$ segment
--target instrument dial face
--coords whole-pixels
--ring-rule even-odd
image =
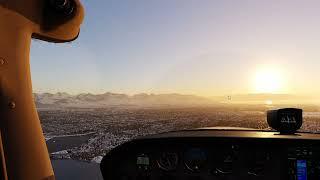
[[[215,166],[214,174],[219,175],[223,175],[232,174],[233,169],[233,165],[234,161],[239,155],[239,146],[235,145],[231,145],[231,147],[228,146],[223,148],[224,149],[220,150],[221,154],[216,155],[216,159]]]
[[[248,169],[248,173],[249,175],[258,177],[261,176],[261,177],[264,176],[265,166],[268,160],[269,162],[270,158],[270,154],[267,152],[261,149],[262,150],[258,150],[251,154],[251,158],[248,159],[249,163]]]
[[[159,168],[165,171],[172,171],[176,169],[178,165],[179,157],[178,159],[178,154],[173,152],[163,152],[160,156],[157,162],[159,167]]]
[[[185,165],[187,169],[193,172],[200,172],[202,168],[206,165],[207,161],[207,153],[202,150],[199,148],[191,148],[193,149],[189,149],[185,154]]]

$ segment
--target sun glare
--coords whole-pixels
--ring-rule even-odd
[[[267,105],[272,105],[273,103],[273,101],[271,100],[266,100],[265,103]]]
[[[255,92],[258,93],[277,93],[283,90],[283,86],[284,86],[283,82],[284,78],[280,71],[274,68],[265,68],[258,70],[256,73],[254,82]]]

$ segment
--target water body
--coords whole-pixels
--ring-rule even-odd
[[[54,137],[46,141],[49,153],[65,150],[80,146],[88,141],[94,134],[92,133],[88,134],[82,135],[76,135],[62,136]]]
[[[80,161],[74,160],[51,160],[52,165],[55,173],[56,180],[103,180],[100,170],[99,164]],[[49,153],[70,149],[81,145],[87,142],[93,135],[91,132],[91,134],[79,135],[63,136],[53,137],[47,141],[47,145]]]
[[[51,160],[52,165],[55,173],[56,180],[103,180],[99,167],[99,164],[95,163],[91,163],[83,162],[75,160]]]

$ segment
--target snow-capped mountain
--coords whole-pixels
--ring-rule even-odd
[[[54,107],[52,108],[67,107],[72,107],[91,108],[115,106],[181,106],[204,105],[213,104],[213,101],[202,97],[192,95],[170,94],[146,94],[144,93],[131,96],[125,94],[121,94],[111,93],[108,92],[103,94],[96,94],[86,93],[75,95],[71,95],[67,93],[57,93],[53,94],[49,93],[34,93],[34,97],[36,104],[38,108],[47,108]]]
[[[99,108],[116,106],[131,107],[143,107],[166,106],[190,106],[234,104],[267,104],[265,103],[274,104],[319,104],[319,98],[313,98],[302,96],[298,96],[287,94],[244,94],[229,96],[219,96],[208,98],[193,95],[171,94],[149,94],[143,93],[130,96],[125,94],[113,93],[108,92],[103,94],[97,94],[85,93],[74,95],[66,93],[34,93],[34,98],[38,108],[62,108],[66,107],[91,108]]]

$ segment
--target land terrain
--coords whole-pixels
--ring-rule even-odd
[[[244,127],[262,129],[270,129],[267,124],[266,119],[266,111],[278,107],[298,107],[304,109],[304,124],[301,131],[316,132],[320,132],[320,111],[318,106],[312,105],[290,105],[242,104],[212,103],[212,104],[182,106],[176,105],[136,106],[127,106],[123,105],[99,107],[58,107],[39,107],[38,110],[44,132],[52,159],[68,159],[99,162],[104,155],[113,148],[125,142],[137,137],[169,131],[218,126],[239,127]]]

